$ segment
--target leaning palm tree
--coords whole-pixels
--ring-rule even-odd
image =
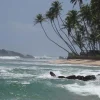
[[[79,24],[79,20],[78,11],[74,10],[72,10],[68,12],[66,18],[65,19],[65,23],[67,20],[68,25],[69,23],[70,25],[71,30],[72,30],[76,31],[77,27]]]
[[[78,1],[80,8],[82,6],[83,2],[83,0],[70,0],[70,2],[74,4],[74,7]]]
[[[46,14],[46,18],[49,20],[54,31],[57,35],[68,47],[73,53],[74,54],[75,54],[72,48],[69,44],[62,36],[58,30],[57,28],[54,20],[55,20],[55,12],[53,8],[52,10],[52,6]]]
[[[60,2],[58,1],[54,1],[51,5],[51,9],[55,10],[54,11],[55,17],[58,17],[59,16],[62,9],[62,6]]]
[[[72,41],[77,45],[78,45],[79,49],[80,47],[81,52],[84,52],[84,50],[82,49],[84,45],[84,39],[80,33],[81,32],[77,32],[77,33],[74,38],[76,38]]]
[[[50,38],[47,34],[42,24],[43,21],[45,21],[45,19],[42,14],[38,14],[35,19],[34,24],[35,22],[35,25],[39,23],[41,26],[45,34],[48,39],[59,47],[61,48],[68,53],[70,53],[68,50],[61,46]]]
[[[63,24],[64,24],[64,22],[61,17],[60,15],[61,15],[62,6],[60,2],[58,1],[54,1],[51,5],[51,9],[50,7],[49,11],[54,13],[51,14],[53,15],[53,19],[56,19],[58,23],[58,26],[60,30],[66,37],[69,42],[69,43],[66,44],[70,46],[69,47],[72,49],[70,50],[77,54],[77,52],[73,44],[65,32],[62,30],[59,19],[60,19]],[[57,29],[56,27],[56,29],[61,38],[64,38],[61,36],[63,35],[59,33]],[[54,23],[55,27],[57,26],[55,25]],[[64,41],[65,41],[65,40],[64,39]]]
[[[97,28],[96,30],[100,31],[100,0],[91,0],[91,9],[93,17],[93,19],[94,23]]]
[[[70,35],[74,41],[74,37],[76,37],[78,31],[79,32],[80,30],[80,35],[84,36],[84,28],[82,24],[81,26],[81,23],[79,19],[80,19],[80,17],[78,11],[74,10],[70,10],[72,11],[69,11],[65,20],[67,28],[68,28],[69,32],[69,36]],[[83,47],[87,52],[87,50],[85,46],[84,44]],[[74,34],[72,34],[73,31]],[[80,46],[78,45],[77,45],[78,47]]]

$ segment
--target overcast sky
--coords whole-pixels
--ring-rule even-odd
[[[31,54],[35,56],[49,55],[54,56],[66,56],[67,54],[67,53],[55,45],[46,38],[40,26],[41,25],[36,25],[35,27],[33,22],[35,17],[38,13],[43,13],[43,14],[49,9],[50,5],[54,0],[0,0],[0,49],[14,50],[15,51],[26,54]],[[74,5],[70,4],[70,0],[60,0],[58,1],[62,2],[63,8],[64,10],[62,14],[62,17],[66,16],[65,15],[68,11],[69,10],[73,8],[73,6]],[[54,39],[55,40],[60,41],[58,42],[62,44],[60,45],[64,45],[58,38],[57,36],[53,35],[54,34],[50,26],[51,25],[46,25],[46,27],[45,27],[50,35],[50,37]]]

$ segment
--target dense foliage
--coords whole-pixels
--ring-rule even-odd
[[[47,11],[45,15],[39,14],[37,15],[35,20],[35,24],[40,23],[42,28],[45,33],[45,34],[50,41],[54,43],[58,46],[64,50],[69,53],[71,52],[75,55],[80,55],[80,54],[77,50],[77,48],[80,49],[81,54],[83,54],[87,56],[91,51],[92,55],[95,55],[100,54],[100,0],[90,0],[90,3],[84,4],[82,0],[72,0],[70,1],[75,7],[76,3],[79,3],[80,9],[78,10],[71,10],[65,15],[65,19],[62,19],[61,15],[62,7],[62,3],[61,3],[58,1],[54,1],[51,5],[51,6],[48,11]],[[53,29],[55,33],[66,45],[69,50],[59,44],[50,38],[46,32],[43,26],[42,22],[45,21],[45,23],[47,19],[50,22],[51,26]]]

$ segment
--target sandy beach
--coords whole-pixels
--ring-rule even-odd
[[[100,66],[100,60],[92,60],[78,59],[67,59],[69,60],[65,59],[57,59],[59,60],[50,61],[50,63],[59,64],[80,64],[87,65]]]

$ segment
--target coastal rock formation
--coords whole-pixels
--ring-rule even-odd
[[[95,80],[96,79],[95,75],[91,75],[83,76],[77,75],[79,76],[73,75],[71,75],[66,77],[64,76],[58,76],[58,78],[62,78],[73,79],[75,80],[76,79],[84,81]],[[50,72],[50,75],[54,77],[56,77],[56,75],[52,72]]]
[[[74,75],[72,75],[65,78],[69,79],[76,79],[76,76]]]

